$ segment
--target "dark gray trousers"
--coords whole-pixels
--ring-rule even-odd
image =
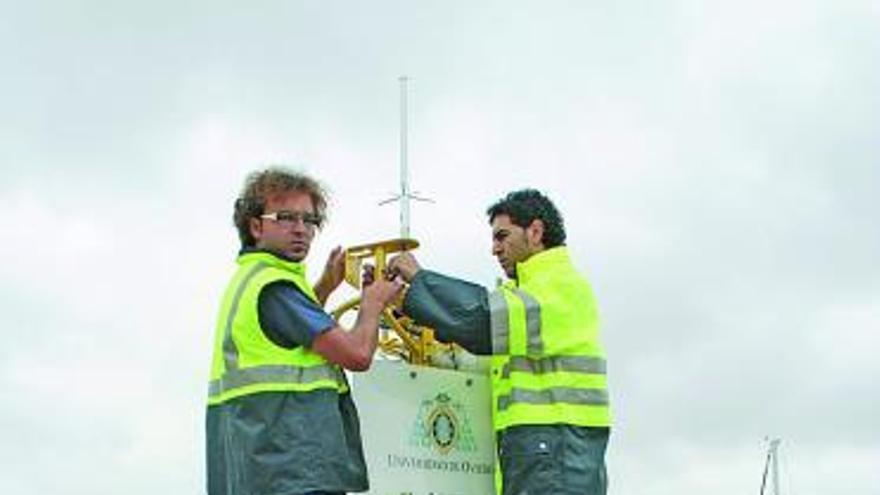
[[[604,458],[610,434],[610,428],[581,427],[569,425],[523,425],[507,428],[498,434],[499,458],[503,482],[501,495],[605,495],[607,491],[607,476]]]

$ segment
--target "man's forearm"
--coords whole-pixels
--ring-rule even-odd
[[[350,333],[354,345],[360,353],[366,356],[371,360],[377,346],[378,340],[378,331],[380,316],[383,309],[372,304],[362,304],[358,313],[355,324]]]

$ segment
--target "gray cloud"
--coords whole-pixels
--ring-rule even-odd
[[[877,9],[870,2],[785,2],[626,4],[459,2],[425,5],[389,1],[371,4],[278,2],[245,7],[233,2],[126,5],[31,2],[0,18],[0,53],[11,69],[0,76],[0,203],[3,231],[0,306],[8,317],[0,359],[0,382],[11,401],[0,412],[5,493],[185,493],[202,490],[202,400],[216,302],[237,246],[228,214],[244,173],[264,163],[291,162],[323,178],[335,193],[331,222],[315,244],[309,273],[315,274],[330,247],[396,235],[396,208],[375,206],[397,188],[397,75],[411,74],[411,176],[415,187],[437,201],[412,207],[422,263],[490,286],[499,272],[490,254],[484,207],[512,187],[539,186],[558,202],[566,217],[571,249],[594,285],[602,310],[617,418],[610,458],[615,493],[740,493],[758,488],[767,434],[783,437],[784,487],[800,493],[869,493],[878,485],[877,374],[880,274],[873,261],[880,245],[876,220],[878,129]]]

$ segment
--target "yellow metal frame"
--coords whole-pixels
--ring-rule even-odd
[[[430,328],[417,325],[413,320],[402,313],[403,295],[393,303],[384,309],[381,316],[379,343],[380,351],[387,355],[398,357],[412,364],[430,365],[430,356],[437,347],[447,348],[452,344],[442,344],[434,339],[434,331]],[[375,276],[382,277],[387,264],[387,256],[397,252],[408,251],[416,248],[420,245],[416,240],[399,238],[350,247],[345,252],[345,281],[356,289],[361,289],[361,272],[365,261],[372,259]],[[348,311],[358,309],[362,298],[358,296],[345,302],[332,311],[332,316],[338,320]]]

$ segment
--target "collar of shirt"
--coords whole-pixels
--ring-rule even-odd
[[[306,272],[306,263],[294,261],[278,253],[252,248],[242,248],[237,259],[237,263],[242,264],[259,261],[266,263],[274,267],[299,274],[304,276]]]

